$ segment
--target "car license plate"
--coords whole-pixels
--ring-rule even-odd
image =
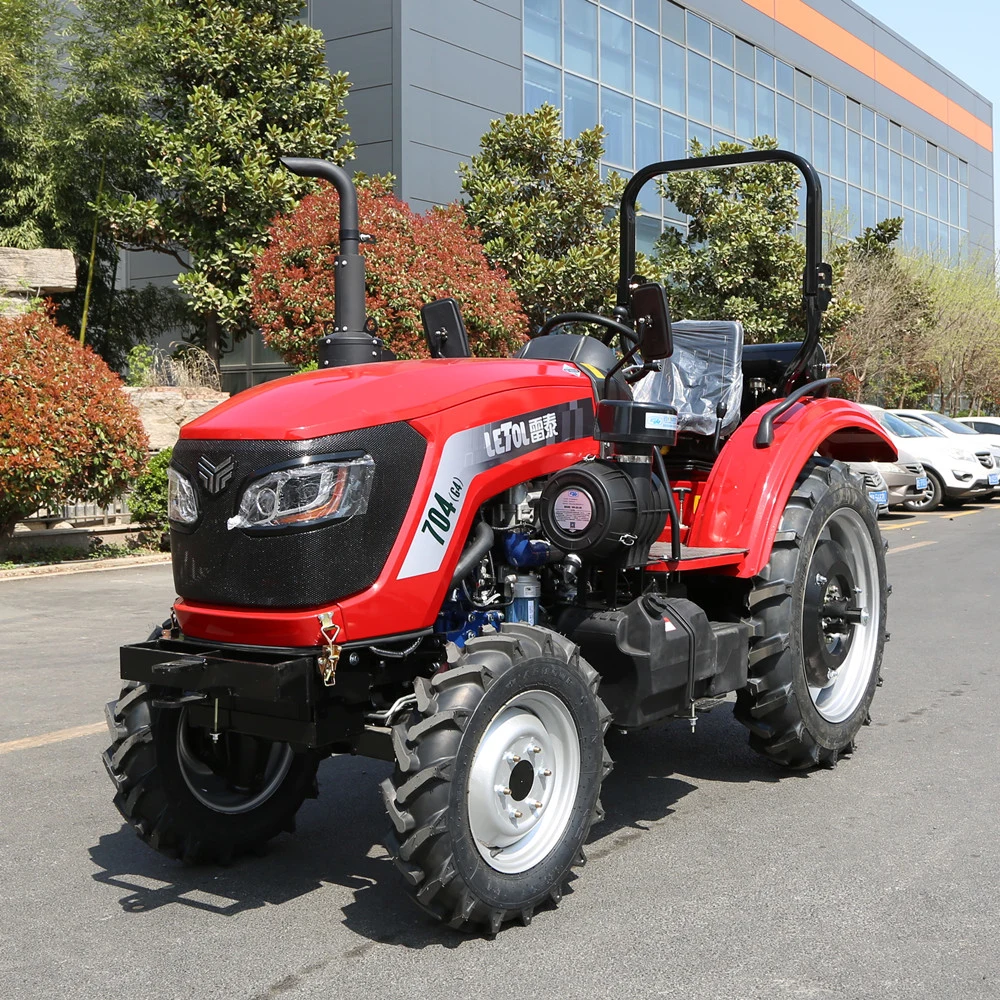
[[[915,485],[917,490],[921,491],[928,489],[929,481],[927,477],[918,477]]]
[[[870,491],[869,496],[872,503],[877,507],[887,504],[888,496],[887,490],[882,490],[878,491]]]
[[[992,473],[988,475],[988,483],[991,487],[1000,484],[1000,473]]]

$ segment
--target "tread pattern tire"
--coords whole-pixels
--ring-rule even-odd
[[[397,763],[393,775],[382,783],[382,794],[391,823],[386,846],[423,910],[457,929],[479,924],[495,935],[504,921],[516,918],[529,925],[537,907],[548,901],[558,904],[570,869],[586,863],[583,845],[592,823],[604,816],[599,800],[600,784],[613,767],[602,738],[612,717],[597,695],[600,676],[580,657],[577,647],[563,636],[538,627],[504,624],[500,633],[469,640],[457,665],[429,680],[421,678],[416,681],[417,711],[392,730]],[[543,860],[527,871],[507,876],[484,863],[474,843],[467,813],[465,784],[480,735],[513,691],[538,684],[545,672],[557,688],[561,684],[577,702],[582,766],[572,817],[561,839]]]
[[[881,684],[881,664],[885,638],[888,588],[885,567],[885,547],[871,506],[855,474],[839,463],[824,459],[814,459],[806,466],[784,510],[768,564],[753,581],[747,600],[755,632],[750,645],[748,686],[737,693],[735,716],[750,730],[750,747],[777,763],[797,770],[817,766],[834,767],[841,756],[852,753],[859,728],[870,723],[869,709],[876,687]],[[878,579],[877,639],[868,677],[860,700],[848,718],[836,723],[828,721],[818,711],[809,692],[804,665],[802,613],[806,581],[812,554],[826,521],[834,511],[848,506],[862,516],[874,545]]]
[[[305,798],[318,795],[316,776],[320,757],[312,753],[296,754],[284,780],[269,798],[250,811],[233,814],[215,812],[193,796],[183,777],[177,754],[178,731],[182,713],[177,709],[154,706],[154,690],[144,683],[128,682],[117,701],[107,703],[105,714],[113,742],[103,755],[103,763],[116,789],[114,804],[142,840],[161,853],[192,863],[227,863],[241,854],[259,851],[267,841],[283,831],[293,832],[295,815]]]

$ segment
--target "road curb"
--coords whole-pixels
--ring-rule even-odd
[[[144,556],[116,557],[102,559],[71,561],[46,565],[0,570],[0,581],[23,579],[41,576],[64,575],[88,572],[104,571],[167,563],[170,561],[170,553],[156,553]]]

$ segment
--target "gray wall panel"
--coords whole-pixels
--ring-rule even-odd
[[[467,0],[438,0],[433,3],[417,3],[407,8],[406,14],[409,30],[432,36],[520,69],[521,65],[521,19],[486,5],[471,3]],[[409,37],[405,44],[414,44]]]
[[[362,144],[357,146],[355,159],[348,164],[348,169],[352,171],[359,171],[369,174],[383,174],[394,173],[393,160],[393,143],[389,141]]]
[[[387,84],[352,92],[345,103],[347,109],[351,138],[360,145],[376,142],[391,141],[393,137],[392,133],[393,121],[392,86]]]
[[[409,120],[405,124],[405,141],[446,149],[463,156],[471,155],[478,150],[480,137],[487,131],[491,122],[498,117],[498,113],[460,100],[411,87],[409,93]]]
[[[460,196],[460,182],[457,171],[459,162],[467,160],[467,156],[457,156],[452,151],[440,149],[415,142],[409,142],[405,152],[408,170],[411,176],[420,178],[418,184],[411,182],[414,193],[408,193],[405,198],[411,206],[450,203]]]
[[[392,0],[356,0],[356,2],[344,2],[344,0],[309,0],[308,19],[311,26],[323,32],[325,39],[343,38],[371,31],[389,28],[392,24]]]
[[[328,40],[326,47],[328,65],[335,70],[349,68],[349,79],[353,91],[391,83],[392,79],[392,32],[391,27],[346,38]]]

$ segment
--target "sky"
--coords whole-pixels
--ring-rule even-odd
[[[997,0],[918,0],[854,0],[858,5],[977,91],[994,105],[994,129],[1000,104],[1000,4]],[[1000,177],[994,165],[994,202],[997,225],[1000,231]]]

